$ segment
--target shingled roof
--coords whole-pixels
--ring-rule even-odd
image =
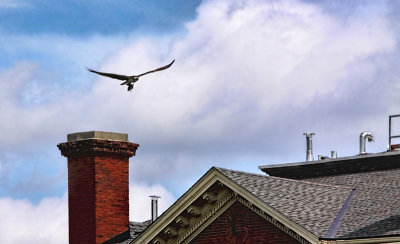
[[[216,169],[255,196],[299,225],[303,227],[318,237],[324,237],[340,212],[346,201],[352,193],[353,188],[345,186],[339,186],[295,180],[263,175],[248,173],[237,171],[218,168]]]
[[[344,215],[336,234],[330,237],[332,239],[347,239],[398,236],[400,235],[400,152],[387,152],[386,153],[372,154],[364,156],[359,156],[318,161],[310,163],[305,162],[281,165],[261,166],[260,168],[270,175],[280,176],[310,182],[339,186],[350,187],[356,188],[354,196],[350,203],[348,208]]]
[[[336,233],[337,229],[336,223],[344,209],[347,209],[347,203],[355,190],[351,187],[296,180],[288,179],[277,177],[243,172],[221,168],[212,167],[189,191],[196,189],[197,184],[201,185],[208,175],[215,175],[214,180],[221,181],[232,190],[242,188],[241,192],[247,192],[244,196],[249,194],[260,200],[265,205],[272,208],[290,221],[304,229],[314,236],[316,239],[325,237],[329,233]],[[173,215],[175,205],[179,205],[179,201],[186,200],[185,193],[171,208],[166,211],[169,215]],[[175,219],[180,213],[176,213],[172,219]],[[163,221],[164,213],[159,220]],[[195,198],[190,201],[196,201]]]
[[[147,220],[149,221],[139,222],[130,222],[129,225],[129,230],[118,235],[102,243],[103,244],[128,244],[130,243],[140,235],[147,227],[151,225],[151,220]]]
[[[358,188],[348,210],[344,216],[340,227],[337,234],[334,238],[339,239],[346,239],[389,236],[396,235],[400,235],[400,169],[393,169],[380,171],[346,174],[332,176],[311,178],[307,179],[308,181],[331,184],[353,186]]]

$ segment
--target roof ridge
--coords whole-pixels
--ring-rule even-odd
[[[220,171],[220,170],[224,170],[228,171],[241,173],[253,175],[260,176],[265,177],[263,176],[268,176],[264,174],[260,174],[249,172],[238,170],[229,169],[220,167],[215,167],[214,165],[213,169],[214,168]]]
[[[328,187],[332,187],[336,188],[352,190],[356,188],[355,187],[343,185],[328,184],[312,182],[304,180],[299,180],[281,177],[267,175],[265,174],[261,174],[253,173],[237,170],[228,169],[220,167],[212,167],[223,173],[221,170],[225,170],[227,171],[240,173],[250,175],[258,176],[262,177],[266,177],[293,182],[299,183],[299,182],[310,185],[314,185]]]

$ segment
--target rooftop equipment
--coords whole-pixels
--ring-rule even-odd
[[[302,134],[306,136],[306,142],[307,148],[306,155],[306,159],[307,163],[309,161],[314,161],[313,155],[312,142],[312,136],[316,134],[314,133],[304,133]]]
[[[158,217],[158,198],[162,198],[159,196],[153,195],[148,197],[152,198],[151,199],[151,221],[154,222]]]
[[[374,141],[374,137],[372,133],[373,132],[365,131],[360,134],[360,155],[366,154],[366,140],[368,139],[369,142],[373,142]]]

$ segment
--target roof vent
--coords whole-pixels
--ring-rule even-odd
[[[153,223],[158,217],[158,198],[162,198],[159,196],[153,195],[148,197],[152,198],[151,199],[151,219]]]
[[[312,142],[312,136],[316,134],[314,133],[304,133],[302,134],[306,136],[306,143],[307,147],[306,156],[306,160],[307,162],[312,161],[314,161],[313,155]]]
[[[373,142],[374,141],[374,137],[372,133],[373,132],[365,131],[360,134],[360,155],[366,154],[366,140],[368,139],[369,142]]]
[[[329,159],[329,157],[324,155],[318,155],[318,159],[321,160]]]
[[[337,152],[335,151],[331,151],[331,157],[323,155],[318,155],[318,159],[321,160],[329,159],[332,158],[332,159],[337,158]]]

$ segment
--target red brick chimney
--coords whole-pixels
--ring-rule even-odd
[[[69,243],[73,244],[78,243],[101,243],[113,237],[129,230],[129,158],[135,154],[138,144],[128,142],[128,134],[96,131],[68,134],[68,142],[62,143],[57,145],[62,155],[68,158],[68,192],[69,214]]]

